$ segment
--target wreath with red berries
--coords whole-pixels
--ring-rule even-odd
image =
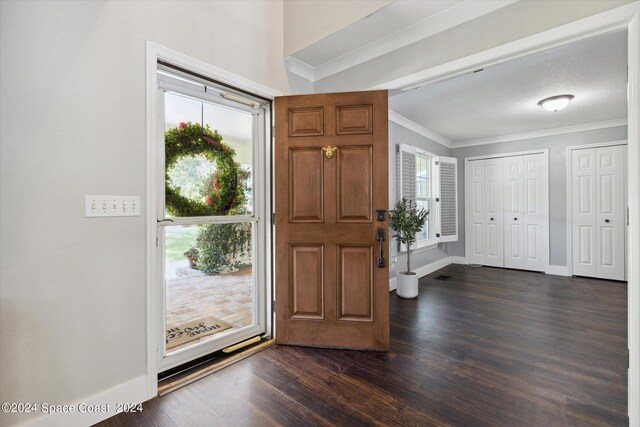
[[[184,217],[224,215],[236,212],[238,206],[243,206],[244,200],[244,187],[238,182],[246,172],[239,170],[239,164],[234,161],[235,151],[230,147],[222,142],[223,138],[217,131],[211,131],[208,125],[204,127],[197,123],[181,122],[178,127],[170,129],[165,132],[165,202],[168,213],[173,216]],[[203,156],[216,166],[215,171],[204,184],[203,199],[199,201],[188,198],[180,194],[180,189],[173,187],[169,176],[169,172],[181,158]]]

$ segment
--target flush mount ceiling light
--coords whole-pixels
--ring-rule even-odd
[[[546,98],[538,102],[539,106],[546,110],[555,112],[564,108],[568,105],[568,103],[575,97],[572,95],[567,94],[561,95]]]

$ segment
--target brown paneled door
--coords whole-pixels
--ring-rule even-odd
[[[359,92],[279,97],[275,102],[276,113],[275,146],[276,246],[276,341],[281,344],[358,349],[389,349],[389,319],[388,306],[389,284],[387,241],[378,242],[377,235],[379,227],[388,236],[388,91]],[[376,214],[378,210],[384,210],[384,219],[379,221]],[[378,266],[381,245],[384,266]]]

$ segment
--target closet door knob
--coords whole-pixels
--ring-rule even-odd
[[[611,221],[609,219],[605,219],[605,223],[609,223]]]
[[[516,217],[514,217],[514,221],[517,221],[519,219]]]
[[[495,218],[491,217],[490,220],[493,221],[494,219]]]

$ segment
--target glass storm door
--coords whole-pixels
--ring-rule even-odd
[[[265,265],[264,186],[263,171],[266,121],[269,117],[267,107],[259,101],[238,96],[221,89],[160,71],[158,76],[160,96],[159,112],[163,138],[159,142],[158,211],[158,274],[162,305],[159,309],[162,326],[158,347],[161,372],[265,332],[266,315],[265,304]]]

